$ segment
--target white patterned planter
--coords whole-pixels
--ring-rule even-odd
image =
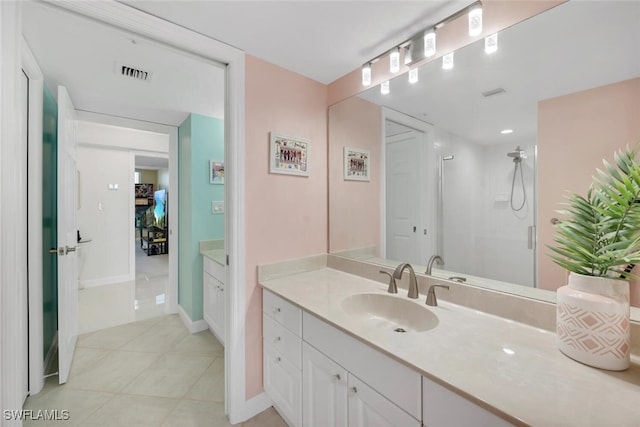
[[[557,289],[557,339],[559,350],[575,360],[594,367],[617,371],[627,369],[630,363],[630,331],[629,286],[628,282],[601,277],[587,276],[571,273],[567,285]]]

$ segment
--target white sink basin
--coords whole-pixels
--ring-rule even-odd
[[[430,311],[425,305],[413,300],[387,294],[375,294],[355,294],[344,299],[341,304],[341,308],[348,314],[363,321],[377,329],[399,332],[422,332],[430,330],[437,326],[439,322],[437,316]]]

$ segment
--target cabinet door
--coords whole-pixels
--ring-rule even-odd
[[[222,344],[224,344],[224,295],[221,289],[222,285],[219,281],[209,274],[205,272],[203,275],[203,316],[208,325]]]
[[[421,422],[414,418],[361,381],[351,373],[348,378],[348,417],[349,427],[420,427]]]
[[[290,427],[298,427],[302,425],[301,378],[301,374],[299,370],[289,362],[276,350],[272,346],[265,342],[264,344],[263,373],[264,388],[270,398]]]
[[[339,365],[306,343],[303,343],[303,425],[307,427],[347,427],[347,371]]]
[[[226,314],[226,307],[225,292],[224,294],[225,287],[224,283],[218,281],[216,289],[217,291],[216,310],[215,319],[216,317],[217,332],[216,334],[221,344],[225,345],[225,336]]]

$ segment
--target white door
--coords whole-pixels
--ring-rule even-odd
[[[66,383],[70,370],[76,344],[78,329],[78,268],[76,247],[77,243],[77,209],[78,205],[77,158],[77,123],[75,110],[65,87],[58,86],[58,145],[57,198],[58,211],[57,215],[58,261],[58,314],[59,380],[61,384]]]
[[[419,174],[419,148],[420,132],[411,130],[404,133],[386,138],[386,156],[385,160],[386,168],[386,258],[413,263],[420,263],[420,236],[422,232],[420,220],[420,210],[421,204]]]
[[[21,163],[26,165],[27,161],[29,140],[28,130],[29,102],[29,81],[27,75],[22,71],[20,78],[20,93],[24,100],[21,113],[22,127],[21,131],[22,141]],[[21,338],[21,345],[19,351],[21,360],[29,360],[29,341],[28,320],[29,314],[28,293],[26,288],[28,285],[28,280],[25,274],[24,281],[25,288],[21,290],[20,294],[21,316],[21,323],[24,334]],[[26,399],[28,392],[29,377],[30,373],[28,369],[25,369],[21,378],[21,389],[22,397]],[[28,250],[25,238],[20,244],[22,246],[14,249],[20,253],[20,257],[26,268],[28,261],[26,258]],[[26,212],[28,208],[27,196],[25,195],[20,197],[19,202],[21,204],[20,209]],[[21,223],[21,227],[26,235],[28,235],[28,226],[24,217]],[[24,182],[27,182],[27,167],[22,168],[23,176],[18,178]]]
[[[391,402],[354,376],[349,373],[348,384],[348,422],[349,427],[421,427],[421,422],[415,419],[403,410]]]
[[[303,425],[307,427],[347,427],[347,371],[324,355],[305,343],[303,343]]]

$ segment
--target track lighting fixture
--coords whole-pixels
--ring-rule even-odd
[[[468,15],[469,35],[473,37],[480,35],[482,31],[482,5],[479,3],[475,3],[470,7]]]
[[[498,48],[498,35],[499,34],[495,33],[490,35],[485,38],[485,53],[490,54],[496,52]]]
[[[449,70],[453,68],[454,66],[454,52],[450,52],[442,57],[442,68],[445,70]]]
[[[418,82],[418,67],[415,67],[411,69],[408,74],[408,82],[411,84]]]
[[[396,73],[399,71],[400,67],[400,49],[401,48],[397,47],[391,51],[390,58],[390,72],[392,73]]]
[[[436,52],[436,36],[435,29],[431,29],[424,34],[424,55],[428,58],[433,56]]]
[[[381,87],[380,85],[382,95],[386,95],[390,93],[390,85],[388,80],[383,82],[382,81]]]
[[[371,63],[367,63],[363,65],[362,70],[362,85],[365,86],[369,86],[371,83]]]

